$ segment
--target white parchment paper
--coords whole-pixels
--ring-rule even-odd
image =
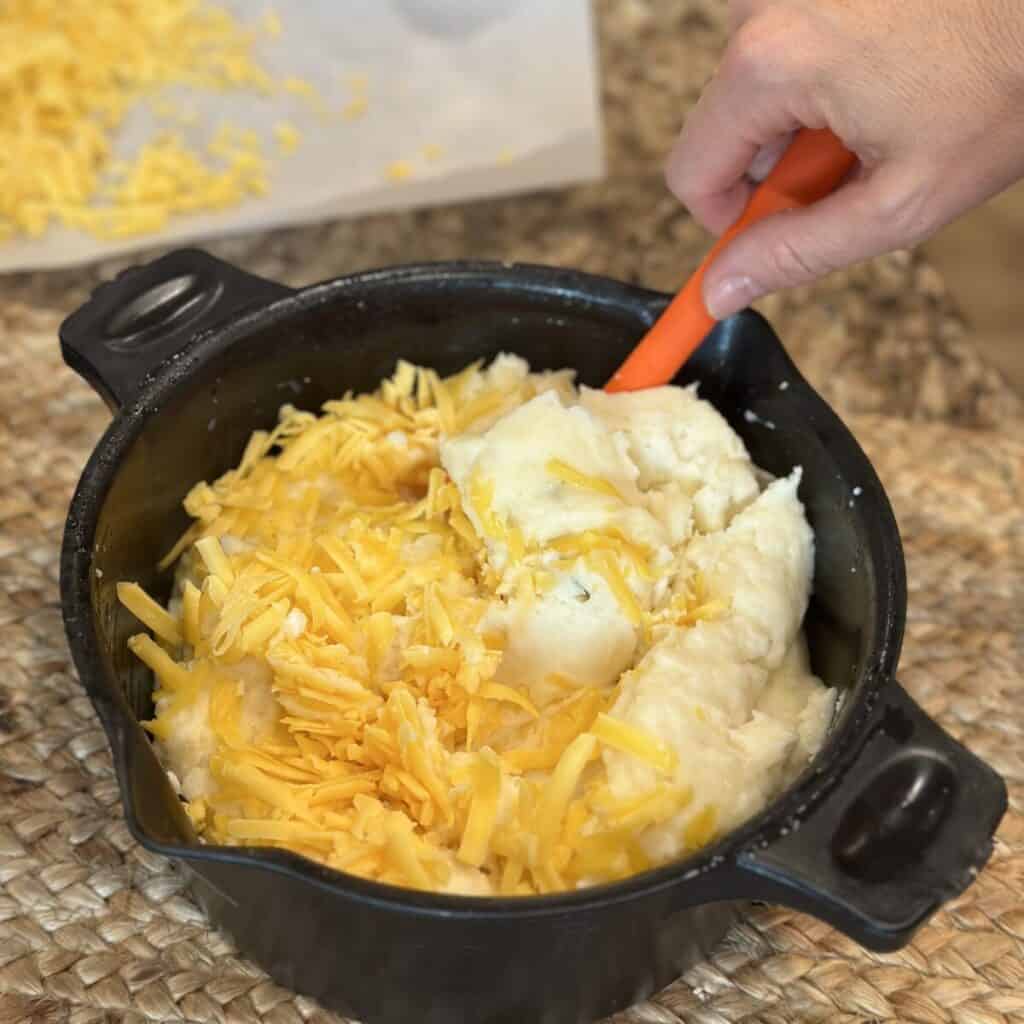
[[[61,267],[144,248],[280,226],[554,186],[601,177],[603,165],[596,63],[589,0],[281,0],[274,6],[284,29],[279,37],[261,39],[256,50],[261,64],[277,78],[297,76],[313,84],[325,101],[326,115],[297,94],[263,97],[249,92],[209,93],[175,88],[165,94],[177,109],[197,114],[192,125],[159,116],[148,101],[135,106],[119,133],[114,156],[128,156],[161,131],[174,130],[196,147],[205,145],[223,123],[257,132],[272,163],[270,193],[228,211],[177,217],[160,234],[107,242],[64,229],[52,229],[43,238],[0,243],[0,271]],[[245,23],[258,23],[268,7],[260,0],[219,0]],[[303,139],[293,155],[281,155],[272,130],[279,121],[293,124]],[[387,171],[400,160],[412,173],[401,181],[392,181]],[[365,114],[346,119],[343,109],[365,96]]]

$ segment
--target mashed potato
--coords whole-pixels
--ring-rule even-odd
[[[320,417],[285,407],[275,431],[255,434],[237,470],[192,490],[185,504],[195,523],[165,562],[177,566],[173,601],[164,610],[133,584],[120,584],[121,600],[156,636],[134,636],[130,645],[160,681],[151,730],[200,836],[211,842],[287,847],[346,871],[405,886],[474,893],[548,892],[618,878],[697,850],[758,812],[805,767],[821,746],[836,699],[810,671],[801,629],[811,587],[814,541],[797,494],[801,470],[767,483],[726,421],[690,387],[611,395],[574,386],[569,372],[533,374],[520,358],[503,356],[444,380],[403,363],[377,393],[328,403]]]

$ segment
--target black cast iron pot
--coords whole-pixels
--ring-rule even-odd
[[[165,596],[170,582],[153,568],[187,524],[180,503],[191,485],[234,466],[252,430],[272,424],[283,401],[311,409],[349,389],[372,390],[401,357],[448,373],[504,350],[521,354],[536,368],[575,367],[584,383],[600,387],[668,301],[665,296],[602,278],[548,268],[467,263],[413,266],[354,275],[294,292],[187,249],[105,283],[60,329],[64,356],[110,403],[115,416],[84,470],[69,513],[62,555],[62,589],[67,633],[77,669],[108,733],[130,830],[141,844],[186,865],[209,918],[282,983],[374,1024],[591,1021],[649,995],[706,955],[747,900],[777,902],[814,914],[875,951],[899,948],[943,902],[961,893],[987,860],[1007,799],[1002,779],[928,719],[894,680],[905,617],[905,576],[900,541],[890,506],[873,469],[843,424],[799,375],[765,320],[748,311],[718,326],[690,361],[679,382],[694,380],[744,439],[757,463],[777,475],[804,466],[801,494],[817,537],[815,590],[806,625],[814,669],[845,696],[825,748],[801,779],[754,820],[693,858],[614,884],[556,896],[486,899],[417,893],[350,877],[281,851],[199,845],[137,719],[150,714],[150,677],[125,648],[137,625],[115,600],[115,583],[130,578]]]

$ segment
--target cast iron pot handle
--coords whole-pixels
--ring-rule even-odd
[[[287,287],[246,273],[200,250],[182,248],[147,264],[131,268],[96,288],[89,300],[62,323],[60,330],[61,352],[66,363],[95,389],[112,410],[124,404],[147,375],[199,333],[252,306],[265,304],[292,292]]]
[[[753,898],[786,905],[823,919],[871,950],[887,951],[902,947],[942,903],[961,894],[992,855],[993,835],[1007,807],[1007,788],[998,774],[944,731],[895,682],[884,688],[871,712],[865,739],[837,785],[770,842],[752,844],[737,857],[741,891]]]

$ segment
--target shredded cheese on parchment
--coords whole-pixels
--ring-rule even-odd
[[[194,523],[162,564],[180,563],[177,600],[166,610],[132,582],[118,585],[119,600],[154,634],[133,636],[130,648],[156,675],[156,717],[145,725],[159,742],[170,740],[187,717],[203,707],[217,744],[210,761],[213,791],[188,802],[189,815],[205,842],[285,847],[344,871],[403,886],[445,890],[456,871],[478,871],[488,891],[513,895],[548,892],[621,877],[648,866],[636,830],[668,819],[692,802],[692,792],[677,783],[675,754],[644,730],[608,715],[619,690],[564,683],[565,695],[538,710],[525,687],[496,680],[504,637],[487,632],[485,615],[496,594],[486,546],[489,537],[501,537],[513,562],[534,558],[514,528],[494,514],[487,479],[474,480],[468,497],[485,536],[477,535],[455,486],[439,464],[439,439],[485,415],[505,413],[530,397],[530,383],[511,393],[488,386],[478,364],[449,379],[402,362],[377,392],[326,403],[320,417],[285,405],[274,430],[254,433],[237,467],[213,482],[195,485],[184,504]],[[625,579],[627,572],[650,572],[647,550],[614,532],[590,531],[553,540],[548,551],[567,565],[580,558],[606,579],[612,592],[638,624],[646,617]],[[654,769],[655,788],[623,800],[610,792],[601,754],[607,749],[631,756]],[[247,663],[265,665],[277,716],[258,736],[242,730]],[[713,615],[701,587],[683,592],[658,622]],[[613,497],[615,490],[560,463],[548,469],[562,481]],[[694,849],[714,837],[714,807],[690,819],[688,842]]]
[[[311,85],[291,77],[278,84],[258,63],[253,53],[257,35],[240,24],[228,11],[199,0],[6,0],[0,7],[0,238],[41,235],[54,223],[77,229],[105,239],[156,232],[174,215],[230,207],[267,190],[268,166],[259,138],[214,140],[205,151],[170,133],[148,140],[129,161],[112,160],[113,139],[132,106],[147,96],[155,114],[186,124],[196,119],[158,93],[170,86],[183,86],[208,91],[247,90],[261,93],[290,92],[322,107]],[[299,143],[296,131],[280,125],[276,133],[281,150],[289,154]],[[278,16],[268,11],[260,26],[264,36],[280,35]]]

